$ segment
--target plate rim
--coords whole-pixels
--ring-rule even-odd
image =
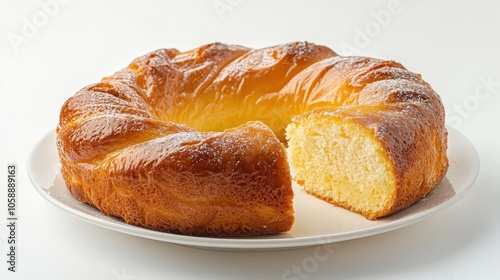
[[[79,219],[100,227],[119,232],[143,238],[199,248],[215,250],[266,250],[291,249],[315,246],[367,237],[399,229],[416,223],[443,211],[459,201],[472,189],[480,170],[480,161],[476,150],[472,143],[462,134],[454,128],[447,126],[448,134],[448,147],[450,140],[457,138],[468,146],[467,152],[476,167],[471,173],[470,182],[465,182],[466,186],[452,197],[435,206],[414,215],[380,225],[346,232],[300,237],[266,239],[265,236],[253,237],[206,237],[182,235],[157,231],[128,224],[117,219],[112,222],[71,207],[52,196],[42,187],[38,185],[34,176],[33,167],[34,158],[39,150],[51,137],[55,138],[56,130],[50,130],[36,142],[29,154],[27,167],[28,177],[36,191],[52,204]],[[94,208],[96,212],[101,213],[98,209]],[[451,162],[447,174],[452,166]]]

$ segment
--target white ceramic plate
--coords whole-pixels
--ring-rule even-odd
[[[305,193],[298,186],[294,185],[295,196],[294,200],[295,216],[296,220],[292,229],[287,234],[256,237],[234,238],[216,238],[185,236],[154,231],[127,224],[121,220],[105,216],[98,210],[74,198],[66,188],[60,172],[60,165],[57,154],[55,131],[50,132],[37,143],[30,155],[28,163],[28,174],[36,190],[50,202],[73,215],[86,221],[102,227],[136,236],[184,245],[220,250],[265,250],[286,249],[318,245],[359,238],[382,233],[401,228],[422,220],[443,210],[459,200],[466,194],[473,184],[479,171],[479,161],[477,153],[471,143],[462,135],[452,128],[448,128],[449,132],[449,147],[448,151],[450,166],[446,177],[436,186],[434,190],[423,199],[403,211],[382,219],[371,221],[357,214],[327,203]]]

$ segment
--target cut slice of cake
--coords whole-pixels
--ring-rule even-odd
[[[326,201],[361,214],[369,219],[373,219],[390,214],[415,201],[404,201],[408,198],[397,195],[406,187],[399,185],[398,172],[393,158],[382,141],[377,135],[376,130],[361,123],[355,118],[347,118],[325,112],[296,117],[287,128],[288,147],[287,151],[290,164],[295,174],[295,180],[305,191]],[[420,192],[418,196],[424,196]]]

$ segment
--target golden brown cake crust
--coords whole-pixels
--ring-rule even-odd
[[[443,176],[447,166],[446,153],[446,131],[444,127],[444,112],[439,98],[425,82],[396,63],[364,58],[342,58],[326,47],[304,42],[297,42],[255,50],[244,47],[215,43],[185,52],[174,49],[161,49],[137,58],[127,67],[93,85],[89,85],[67,100],[61,111],[57,142],[63,177],[69,189],[77,198],[98,208],[105,214],[122,218],[129,223],[161,231],[195,235],[236,236],[278,233],[288,231],[293,222],[291,179],[285,150],[280,141],[285,142],[285,129],[293,117],[318,108],[339,108],[335,113],[374,127],[386,145],[388,153],[394,154],[394,165],[402,183],[394,207],[388,213],[399,209],[428,191]],[[421,190],[416,190],[413,181],[428,171],[428,156],[434,156],[432,160],[439,169],[431,180],[422,184]],[[372,106],[380,112],[363,115],[352,107]],[[421,87],[420,94],[407,93],[405,83]],[[426,152],[429,145],[439,146],[439,154],[431,155]],[[417,119],[426,121],[408,127],[408,117]],[[353,73],[348,67],[363,65],[365,71]],[[341,69],[336,75],[324,76],[332,68]]]

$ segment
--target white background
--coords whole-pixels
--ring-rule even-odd
[[[306,273],[290,275],[290,279],[500,279],[500,192],[499,188],[500,84],[500,3],[493,1],[282,1],[217,0],[199,1],[72,1],[39,0],[35,1],[0,1],[0,175],[0,219],[6,223],[7,163],[16,163],[18,167],[18,273],[8,272],[6,262],[7,228],[2,221],[0,228],[0,279],[281,279],[285,272],[305,264],[314,256],[314,247],[297,250],[270,252],[222,252],[202,250],[129,236],[98,227],[79,220],[48,203],[31,186],[26,170],[28,153],[41,136],[56,127],[60,108],[64,101],[82,87],[126,66],[134,58],[158,48],[171,47],[186,50],[214,41],[260,47],[292,41],[308,41],[329,46],[341,54],[364,55],[399,61],[409,69],[422,75],[441,96],[447,111],[448,123],[468,138],[477,149],[481,162],[481,170],[475,185],[464,199],[439,214],[406,228],[371,237],[338,243],[331,254]]]

